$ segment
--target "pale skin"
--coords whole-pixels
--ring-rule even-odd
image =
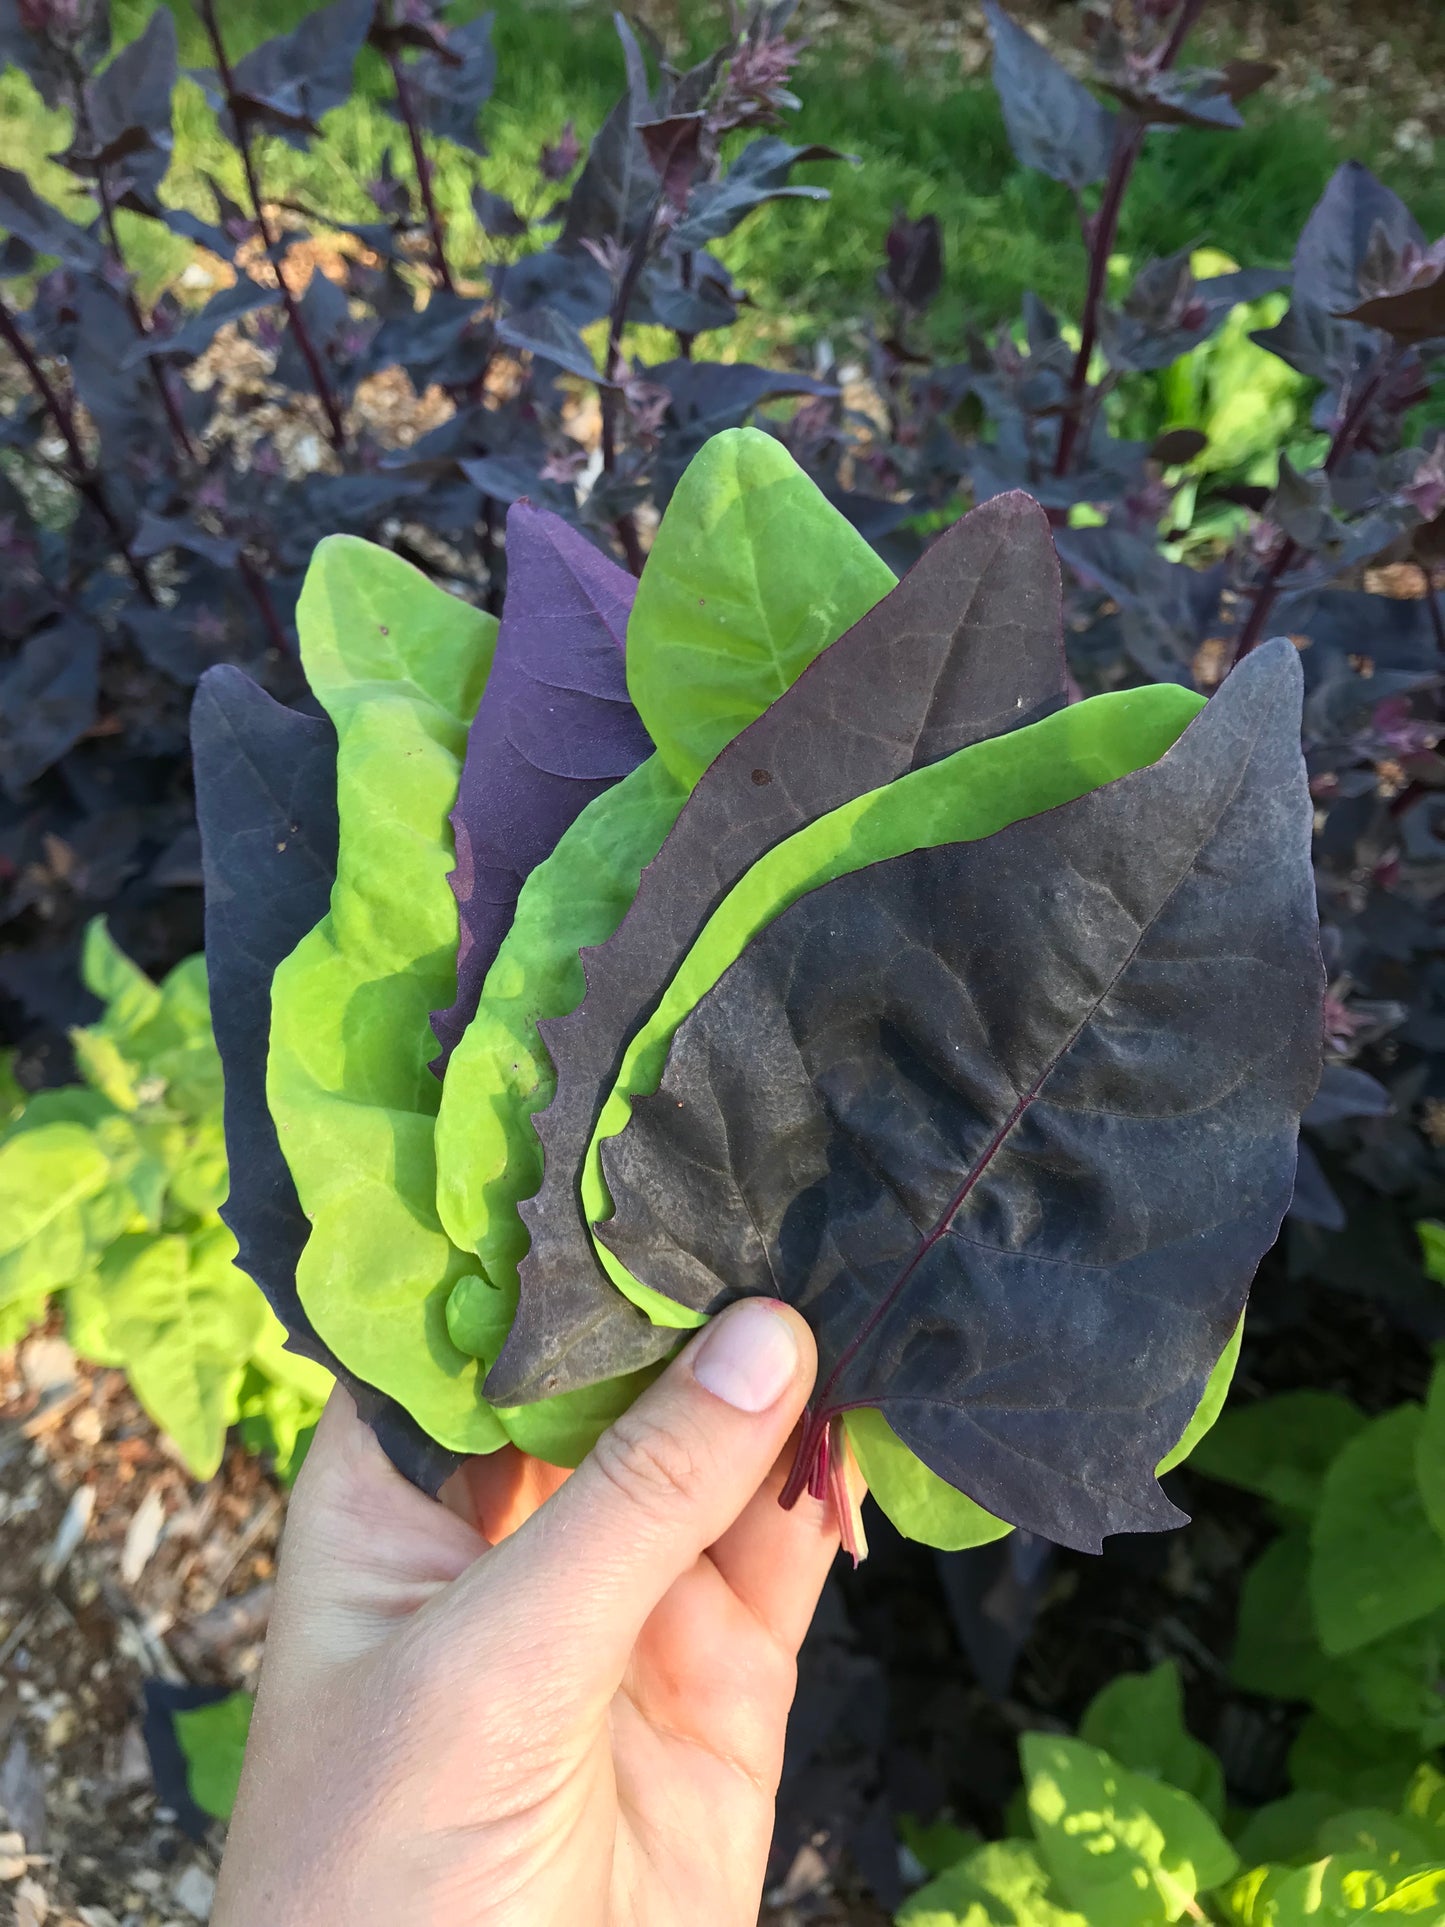
[[[222,1927],[693,1927],[755,1927],[799,1649],[838,1542],[829,1509],[806,1497],[789,1513],[777,1506],[793,1433],[817,1372],[812,1335],[793,1310],[752,1300],[715,1319],[570,1477],[510,1450],[470,1463],[437,1504],[402,1481],[340,1391],[332,1397],[293,1497],[251,1743],[211,1920]]]

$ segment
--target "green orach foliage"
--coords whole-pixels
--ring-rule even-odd
[[[246,1444],[273,1457],[283,1478],[293,1474],[330,1385],[328,1373],[283,1349],[284,1332],[253,1284],[234,1267],[235,1243],[217,1215],[227,1189],[219,1062],[212,1037],[202,958],[187,960],[156,985],[124,955],[99,921],[86,932],[85,984],[106,1008],[98,1022],[75,1031],[72,1043],[85,1084],[27,1094],[11,1088],[9,1115],[0,1124],[0,1337],[10,1343],[43,1318],[52,1299],[59,1296],[70,1340],[84,1357],[125,1370],[137,1397],[156,1424],[173,1439],[193,1476],[208,1479],[220,1465],[229,1426],[240,1423]]]
[[[196,1805],[215,1819],[229,1821],[236,1801],[254,1704],[251,1694],[238,1692],[210,1704],[174,1713],[174,1727],[186,1764],[188,1790]]]

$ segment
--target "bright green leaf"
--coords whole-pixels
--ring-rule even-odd
[[[202,1707],[177,1712],[174,1716],[175,1732],[186,1760],[188,1788],[197,1806],[219,1820],[230,1820],[236,1800],[254,1705],[251,1695],[236,1692],[227,1698]]]
[[[869,1407],[847,1412],[844,1426],[872,1498],[898,1529],[919,1542],[950,1552],[984,1545],[1006,1536],[1012,1529],[934,1473],[898,1437],[882,1413]]]
[[[1031,1817],[1041,1857],[1067,1901],[1104,1927],[1153,1927],[1162,1913],[1171,1922],[1195,1907],[1197,1894],[1228,1880],[1238,1868],[1238,1858],[1205,1810],[1184,1792],[1131,1771],[1082,1741],[1035,1733],[1025,1735],[1020,1743]]]
[[[1049,1875],[1034,1848],[1022,1842],[1006,1841],[987,1845],[913,1894],[895,1916],[899,1927],[1113,1927],[1105,1916],[1086,1915],[1070,1910],[1051,1886]]]
[[[297,610],[303,661],[311,687],[337,727],[340,854],[329,914],[276,971],[267,1095],[312,1233],[298,1266],[298,1289],[319,1334],[355,1372],[400,1400],[434,1438],[458,1451],[489,1451],[506,1436],[480,1395],[479,1364],[452,1344],[446,1321],[446,1296],[476,1260],[450,1243],[436,1215],[434,1123],[441,1087],[427,1066],[436,1052],[428,1016],[454,997],[457,911],[448,879],[454,858],[448,824],[468,728],[490,668],[497,625],[391,554],[351,538],[333,537],[319,545]]]
[[[1184,1721],[1182,1688],[1177,1664],[1168,1660],[1147,1673],[1118,1675],[1095,1696],[1082,1717],[1077,1736],[1133,1771],[1164,1782],[1192,1796],[1216,1821],[1223,1819],[1225,1808],[1224,1773],[1216,1756],[1189,1733]]]
[[[1307,1598],[1311,1555],[1307,1535],[1300,1529],[1285,1533],[1268,1545],[1246,1574],[1241,1592],[1231,1672],[1235,1682],[1247,1690],[1280,1698],[1308,1699],[1330,1665],[1321,1653],[1304,1603]]]
[[[1436,1281],[1445,1282],[1445,1224],[1427,1220],[1416,1223],[1416,1228],[1420,1241],[1425,1269]]]
[[[1403,1805],[1404,1815],[1429,1838],[1433,1858],[1445,1858],[1445,1775],[1427,1762],[1420,1766],[1408,1787]]]
[[[1211,1373],[1196,1411],[1178,1442],[1159,1462],[1155,1472],[1160,1477],[1192,1458],[1200,1443],[1215,1427],[1224,1408],[1237,1366],[1243,1339],[1244,1319],[1242,1315],[1228,1344]]]
[[[802,471],[778,441],[757,429],[738,429],[714,436],[689,465],[671,499],[644,568],[627,630],[628,690],[664,765],[686,791],[718,753],[788,687],[820,651],[853,625],[895,585],[891,571]]]
[[[84,1269],[92,1252],[82,1209],[111,1183],[111,1164],[88,1130],[77,1124],[59,1122],[12,1134],[0,1146],[0,1306],[23,1298],[28,1304],[39,1294],[66,1286]]]
[[[82,946],[81,975],[86,988],[106,1006],[104,1022],[110,1034],[118,1040],[137,1032],[156,1015],[161,1005],[161,989],[114,943],[104,919],[97,917],[87,925]]]
[[[1327,1653],[1346,1653],[1445,1606],[1445,1542],[1431,1526],[1416,1478],[1416,1451],[1425,1422],[1421,1406],[1409,1402],[1371,1422],[1346,1445],[1328,1469],[1313,1524],[1310,1597],[1321,1641]]]
[[[1287,1513],[1308,1515],[1315,1509],[1327,1470],[1339,1453],[1366,1425],[1365,1415],[1349,1400],[1333,1393],[1303,1388],[1229,1410],[1193,1459],[1195,1469],[1270,1500]]]
[[[932,1875],[938,1875],[952,1868],[979,1849],[984,1844],[976,1831],[961,1827],[951,1820],[939,1819],[925,1824],[907,1813],[899,1818],[899,1833],[903,1844],[922,1868]]]
[[[99,1265],[106,1342],[125,1367],[137,1397],[157,1425],[172,1437],[195,1478],[208,1479],[219,1469],[228,1426],[234,1421],[243,1369],[262,1328],[263,1303],[254,1287],[233,1266],[234,1242],[223,1226],[196,1236],[129,1237],[116,1242]]]
[[[1303,1789],[1292,1792],[1252,1813],[1234,1838],[1235,1848],[1245,1865],[1312,1861],[1319,1856],[1318,1835],[1321,1824],[1340,1810],[1335,1795],[1316,1789]]]
[[[1317,1850],[1323,1855],[1366,1855],[1382,1869],[1417,1867],[1431,1860],[1433,1849],[1428,1835],[1407,1820],[1378,1807],[1365,1807],[1334,1814],[1320,1825]]]
[[[1263,1868],[1252,1870],[1219,1898],[1225,1920],[1239,1927],[1341,1927],[1369,1919],[1415,1918],[1422,1927],[1436,1927],[1445,1914],[1445,1866],[1405,1870],[1380,1868],[1366,1855],[1338,1855],[1299,1869]]]

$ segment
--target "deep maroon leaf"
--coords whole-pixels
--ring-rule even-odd
[[[204,351],[221,327],[245,315],[279,303],[278,292],[243,275],[218,293],[170,335],[151,334],[127,350],[123,360],[128,366],[150,356],[196,357]]]
[[[706,125],[706,116],[700,113],[675,114],[661,120],[642,123],[637,129],[667,201],[680,212],[686,209],[700,154],[700,144]]]
[[[985,7],[994,46],[993,76],[1011,145],[1020,162],[1078,190],[1104,179],[1112,158],[1117,119],[1033,37],[992,0]]]
[[[426,52],[405,68],[405,83],[411,104],[426,130],[479,153],[485,151],[477,128],[478,114],[492,94],[496,77],[496,55],[492,40],[493,16],[489,13],[447,31],[445,53]],[[404,119],[396,102],[389,99],[385,107],[396,119]]]
[[[1375,297],[1347,310],[1344,318],[1387,332],[1398,342],[1414,345],[1445,336],[1445,273],[1437,273],[1435,278],[1417,286]]]
[[[101,637],[93,625],[79,617],[67,617],[31,635],[17,655],[0,667],[0,786],[8,796],[17,797],[75,744],[95,721]]]
[[[597,1116],[624,1048],[718,902],[764,852],[810,821],[897,776],[1059,708],[1065,694],[1058,567],[1045,517],[1034,502],[1016,493],[976,510],[941,537],[891,594],[816,660],[704,773],[612,939],[583,955],[588,994],[578,1011],[541,1026],[557,1071],[557,1097],[536,1121],[546,1157],[542,1188],[522,1209],[533,1242],[522,1267],[518,1319],[487,1385],[498,1403],[522,1402],[615,1375],[650,1353],[653,1329],[599,1272],[574,1184]]]
[[[776,136],[765,135],[749,143],[720,181],[699,187],[693,194],[687,215],[674,232],[674,243],[681,249],[701,248],[733,231],[751,212],[768,201],[787,198],[829,199],[827,188],[791,183],[791,169],[800,163],[851,158],[835,149],[815,144],[796,147]]]
[[[95,265],[100,251],[94,237],[69,219],[56,206],[37,195],[24,174],[0,166],[0,229],[18,237],[37,253],[58,258],[68,265],[81,268]]]
[[[749,1294],[784,1296],[810,1317],[822,1361],[799,1464],[806,1470],[839,1412],[874,1406],[931,1469],[998,1516],[1062,1544],[1095,1551],[1110,1532],[1166,1529],[1182,1520],[1155,1481],[1154,1466],[1181,1434],[1242,1311],[1252,1275],[1291,1201],[1299,1117],[1318,1083],[1323,990],[1310,859],[1312,811],[1299,744],[1302,674],[1296,650],[1280,639],[1253,652],[1159,763],[989,837],[885,861],[812,891],[765,929],[679,1028],[661,1084],[602,1155],[617,1214],[600,1233],[643,1283],[704,1311]]]
[[[310,1232],[267,1105],[265,1085],[272,977],[277,966],[327,911],[337,861],[336,738],[330,722],[284,709],[235,668],[219,667],[203,677],[192,710],[191,725],[206,893],[206,954],[213,1023],[225,1077],[224,1125],[232,1187],[221,1214],[238,1241],[238,1265],[256,1282],[287,1331],[291,1349],[324,1365],[343,1381],[393,1462],[415,1484],[433,1493],[458,1461],[425,1436],[400,1406],[347,1373],[316,1333],[296,1293],[295,1269]]]
[[[896,213],[885,242],[886,258],[885,280],[888,291],[906,308],[920,312],[936,298],[942,284],[943,267],[942,230],[937,215],[929,213],[913,221],[900,211]]]
[[[523,502],[512,506],[506,523],[507,593],[493,667],[469,737],[452,824],[457,855],[452,881],[460,912],[457,999],[449,1009],[433,1014],[433,1029],[442,1048],[440,1070],[475,1012],[482,984],[511,922],[520,887],[584,807],[644,760],[653,746],[627,694],[623,651],[636,581],[560,518]]]
[[[511,313],[499,322],[496,330],[498,338],[513,348],[530,353],[568,373],[593,382],[602,380],[589,347],[574,324],[555,309],[544,307],[525,312]]]
[[[1332,314],[1340,314],[1357,305],[1362,291],[1360,275],[1378,232],[1397,256],[1409,240],[1423,249],[1424,235],[1403,202],[1362,164],[1352,161],[1341,164],[1302,231],[1294,259],[1294,291],[1296,299],[1312,303]]]
[[[152,196],[168,169],[172,147],[171,100],[178,73],[175,21],[169,10],[162,6],[153,14],[143,33],[118,53],[97,78],[86,83],[86,123],[83,140],[80,128],[64,160],[77,172],[93,175],[103,167],[110,170],[110,190],[120,200],[135,191]]]
[[[323,114],[342,104],[350,95],[355,60],[367,38],[377,0],[332,0],[331,4],[307,15],[293,32],[272,36],[235,63],[232,71],[238,112],[296,148],[305,149]],[[234,140],[235,130],[223,89],[216,74],[208,70],[193,74],[222,120],[227,137]]]

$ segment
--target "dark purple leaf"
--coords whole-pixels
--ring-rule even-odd
[[[168,169],[172,148],[171,100],[177,77],[177,46],[174,16],[163,6],[153,13],[143,33],[117,54],[97,78],[86,83],[87,139],[81,141],[80,129],[63,159],[77,172],[93,176],[103,167],[110,171],[110,188],[118,200],[137,192],[152,197]]]
[[[1362,293],[1361,274],[1378,232],[1396,256],[1410,240],[1423,250],[1425,237],[1404,203],[1362,164],[1352,161],[1340,165],[1302,232],[1294,258],[1294,292],[1297,299],[1311,303],[1331,314],[1341,314],[1357,305]]]
[[[919,313],[931,304],[941,288],[943,272],[942,232],[938,217],[930,213],[912,221],[899,210],[895,215],[885,243],[887,265],[883,273],[886,290],[906,308]]]
[[[626,248],[635,238],[650,214],[658,186],[637,126],[653,117],[645,67],[636,39],[620,13],[613,16],[622,43],[628,76],[628,93],[616,103],[593,140],[584,165],[566,202],[560,248],[575,252],[582,240],[611,240]]]
[[[538,167],[544,179],[553,183],[560,183],[572,172],[581,156],[581,148],[572,121],[567,121],[557,142],[543,147]]]
[[[1020,162],[1078,190],[1102,180],[1108,172],[1113,152],[1117,119],[1035,39],[992,0],[985,7],[994,46],[993,76],[1011,145]]]
[[[70,220],[56,206],[37,195],[24,175],[0,166],[0,227],[19,239],[40,255],[55,257],[67,265],[80,268],[95,267],[99,256],[99,247],[93,235]]]
[[[1318,1127],[1357,1117],[1381,1117],[1389,1115],[1394,1107],[1390,1093],[1374,1078],[1353,1066],[1332,1064],[1325,1067],[1318,1090],[1303,1115],[1302,1123],[1311,1127]]]
[[[563,484],[539,480],[540,457],[523,453],[463,459],[457,465],[463,475],[480,492],[496,501],[510,504],[529,499],[548,504],[560,514],[570,508],[575,510],[575,490]]]
[[[1445,335],[1445,274],[1437,272],[1435,278],[1420,285],[1375,297],[1347,310],[1344,318],[1388,333],[1396,340],[1413,346]]]
[[[746,146],[720,181],[699,187],[692,196],[688,213],[673,233],[674,244],[681,249],[697,249],[731,232],[754,210],[769,201],[787,198],[821,200],[830,198],[827,188],[790,183],[791,168],[805,162],[851,159],[836,149],[814,144],[796,147],[776,136],[764,135]]]
[[[644,122],[637,129],[666,201],[681,213],[686,209],[700,159],[700,145],[706,126],[706,116],[700,113],[682,113],[661,120]]]
[[[426,52],[404,69],[406,92],[417,116],[429,132],[479,153],[486,151],[477,128],[478,114],[492,94],[496,77],[496,57],[492,39],[493,17],[489,12],[468,23],[447,30],[444,53]],[[387,111],[400,121],[405,118],[394,100],[386,101]]]
[[[77,0],[68,10],[70,26],[64,38],[53,30],[35,26],[38,9],[24,0],[0,0],[0,69],[13,64],[27,75],[49,108],[64,105],[67,100],[74,65],[88,71],[103,59],[110,41],[109,6],[98,0]]]
[[[1298,1144],[1296,1170],[1288,1213],[1292,1220],[1333,1232],[1344,1230],[1346,1214],[1315,1153],[1302,1139]]]
[[[941,537],[891,594],[826,651],[705,770],[613,938],[583,955],[588,994],[578,1011],[540,1027],[557,1071],[557,1097],[537,1122],[546,1160],[538,1197],[521,1207],[533,1241],[522,1266],[519,1317],[488,1383],[487,1397],[514,1404],[618,1374],[632,1357],[652,1356],[657,1334],[598,1271],[574,1182],[617,1059],[716,905],[763,853],[807,823],[848,800],[969,744],[1039,718],[1062,704],[1065,690],[1058,569],[1046,520],[1035,503],[1017,494],[974,512]]]
[[[611,300],[611,283],[607,272],[596,259],[581,246],[565,249],[558,247],[543,249],[506,266],[494,283],[508,307],[520,312],[546,308],[557,312],[577,326],[583,326],[607,314]]]
[[[555,310],[544,307],[527,312],[508,313],[497,325],[498,338],[515,349],[532,354],[569,373],[594,382],[602,382],[602,377],[586,343],[573,323]]]
[[[1226,75],[1216,70],[1168,70],[1142,76],[1131,74],[1101,76],[1101,85],[1147,125],[1189,126],[1212,130],[1238,130],[1244,124],[1230,91]]]
[[[417,1486],[434,1493],[458,1460],[424,1435],[401,1407],[349,1375],[315,1332],[298,1296],[294,1272],[309,1233],[266,1101],[265,1078],[272,978],[277,966],[328,910],[336,862],[335,734],[329,722],[282,708],[235,668],[221,667],[204,677],[193,704],[191,726],[206,892],[206,953],[214,1029],[225,1075],[224,1127],[233,1187],[221,1213],[238,1241],[238,1265],[254,1279],[288,1332],[289,1348],[326,1366],[344,1383],[395,1465]]]
[[[479,224],[488,235],[500,239],[518,238],[528,232],[529,222],[506,197],[492,192],[479,185],[473,189],[472,206]]]
[[[507,591],[493,668],[471,729],[452,822],[457,856],[451,883],[458,899],[460,924],[456,1003],[432,1017],[440,1048],[439,1073],[475,1011],[483,980],[509,927],[522,884],[584,807],[645,760],[653,746],[627,694],[623,647],[636,581],[560,518],[523,502],[512,507],[506,523]]]
[[[838,1412],[875,1406],[926,1465],[993,1513],[1055,1542],[1094,1551],[1111,1532],[1167,1529],[1182,1519],[1158,1487],[1153,1468],[1186,1427],[1291,1199],[1299,1116],[1318,1083],[1322,982],[1310,861],[1311,807],[1298,741],[1302,676],[1295,650],[1278,640],[1253,652],[1159,763],[989,837],[880,863],[809,893],[764,930],[678,1029],[660,1087],[602,1153],[617,1215],[599,1233],[642,1282],[708,1312],[744,1294],[781,1295],[806,1312],[819,1340],[820,1373],[800,1460],[806,1468]]]
[[[0,788],[15,798],[65,754],[95,722],[101,637],[91,624],[77,617],[66,617],[30,636],[18,653],[0,667]]]
[[[174,549],[199,556],[222,568],[233,566],[239,556],[241,545],[236,540],[209,532],[184,517],[164,517],[146,510],[142,515],[131,546],[133,555],[143,559]]]
[[[188,317],[176,331],[168,335],[153,334],[128,349],[124,357],[126,364],[132,365],[148,357],[173,356],[189,359],[202,354],[221,327],[250,313],[279,304],[278,292],[244,276],[214,296],[197,312]]]
[[[331,4],[307,15],[293,32],[270,37],[232,66],[237,108],[244,119],[260,125],[296,149],[306,149],[322,115],[349,99],[355,60],[366,40],[377,0],[333,0]],[[221,118],[228,140],[236,137],[226,97],[216,74],[208,70],[192,74]]]

